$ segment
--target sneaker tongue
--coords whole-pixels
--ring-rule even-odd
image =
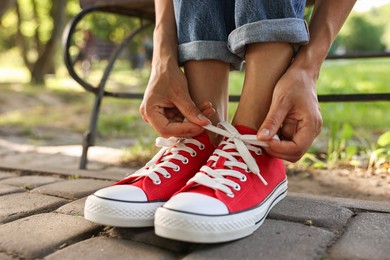
[[[242,125],[235,125],[235,127],[240,134],[256,135],[257,131],[256,130],[246,126]]]

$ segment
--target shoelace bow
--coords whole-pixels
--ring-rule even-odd
[[[189,138],[180,138],[172,137],[168,138],[158,137],[155,142],[156,147],[161,147],[160,151],[142,168],[129,176],[128,178],[147,176],[156,184],[160,184],[161,182],[159,175],[161,175],[166,178],[170,178],[172,176],[167,169],[171,169],[176,172],[180,171],[180,166],[170,161],[172,159],[179,160],[185,164],[187,164],[189,159],[185,156],[178,153],[181,151],[185,151],[189,153],[192,157],[196,156],[196,151],[190,147],[186,145],[190,143],[198,146],[200,150],[204,150],[204,144],[203,144],[195,139]]]
[[[215,190],[220,190],[224,192],[229,196],[234,196],[234,195],[230,188],[237,190],[240,190],[240,185],[232,180],[224,178],[230,176],[236,178],[242,181],[246,181],[246,176],[242,173],[231,168],[235,167],[243,169],[247,172],[251,172],[257,175],[264,184],[264,185],[268,185],[268,184],[261,174],[256,161],[251,154],[250,151],[252,151],[259,155],[263,152],[260,147],[265,147],[269,144],[257,140],[256,135],[252,135],[240,134],[234,126],[226,122],[221,122],[219,125],[223,127],[224,129],[210,125],[205,126],[206,129],[222,136],[227,137],[227,139],[221,142],[220,148],[215,150],[210,159],[216,163],[220,157],[227,158],[223,165],[227,168],[217,169],[207,166],[203,166],[200,170],[190,181],[209,187]],[[245,163],[239,161],[233,156],[238,156],[242,158]],[[279,139],[276,135],[273,139]]]

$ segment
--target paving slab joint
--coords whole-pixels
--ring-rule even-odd
[[[381,210],[365,209],[350,207],[345,207],[347,208],[353,212],[354,212],[354,215],[352,216],[355,216],[361,213],[376,213],[385,214],[389,214],[389,212],[387,211]]]
[[[351,223],[358,214],[356,213],[351,209],[349,209],[355,213],[347,220],[347,221],[343,228],[339,230],[335,230],[333,231],[334,235],[334,237],[328,244],[325,252],[324,259],[328,259],[329,253],[331,249],[342,236],[344,235],[348,228]]]

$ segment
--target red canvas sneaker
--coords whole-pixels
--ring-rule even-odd
[[[119,227],[140,227],[153,226],[155,210],[166,202],[172,195],[183,187],[189,179],[193,177],[205,163],[216,147],[210,141],[206,133],[204,133],[194,138],[157,138],[156,145],[162,148],[146,165],[135,173],[110,187],[105,188],[98,191],[88,197],[85,204],[84,215],[86,219],[101,224]]]
[[[252,234],[263,222],[271,208],[287,195],[287,181],[283,161],[268,155],[259,147],[267,144],[257,141],[255,130],[242,126],[235,127],[225,122],[221,124],[225,130],[207,126],[208,129],[225,137],[208,161],[192,179],[177,193],[161,207],[156,211],[155,220],[155,231],[158,236],[184,241],[204,243],[212,243],[228,241],[238,239]]]

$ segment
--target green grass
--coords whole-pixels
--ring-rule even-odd
[[[324,65],[318,83],[318,94],[325,94],[354,93],[390,93],[390,59],[380,59],[355,60],[343,61],[327,61]],[[388,130],[390,125],[390,102],[354,102],[348,103],[321,103],[321,109],[324,119],[325,127],[335,123],[341,124],[348,123],[356,127],[362,127],[374,131],[382,132]]]

